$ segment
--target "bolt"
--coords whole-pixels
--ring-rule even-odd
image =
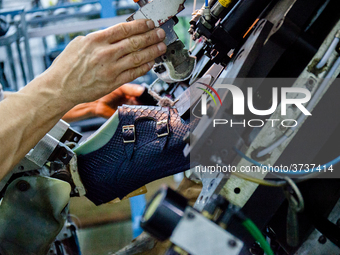
[[[28,190],[30,188],[30,184],[26,181],[23,180],[19,181],[16,185],[16,186],[19,190],[23,192]]]
[[[235,240],[231,239],[229,240],[228,241],[228,246],[229,246],[233,248],[237,246],[237,242]]]
[[[324,244],[326,243],[327,239],[324,235],[321,235],[318,240],[319,243]]]

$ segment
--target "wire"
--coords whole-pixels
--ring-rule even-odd
[[[322,94],[324,90],[327,86],[329,82],[329,80],[334,74],[339,67],[340,65],[340,57],[338,57],[334,64],[315,93],[312,98],[309,102],[306,108],[309,111],[311,111],[317,102],[319,98]],[[271,145],[264,149],[259,152],[258,151],[257,157],[261,157],[269,153],[279,146],[289,138],[289,136],[284,135],[276,141]],[[307,117],[306,115],[302,114],[301,114],[296,121],[299,123],[295,126],[290,128],[289,130],[294,132]]]
[[[266,240],[262,233],[254,223],[253,221],[248,218],[241,223],[260,245],[261,247],[264,251],[266,255],[274,255],[274,253],[271,248],[269,244]]]
[[[340,40],[340,38],[336,37],[335,37],[330,46],[320,61],[317,65],[316,67],[317,69],[321,69],[327,62],[337,46]]]
[[[304,210],[304,200],[300,190],[299,189],[294,181],[288,177],[285,177],[285,179],[287,182],[291,187],[294,191],[298,199],[298,203],[295,208],[296,213],[297,212],[300,212]],[[291,196],[291,195],[288,191],[289,196]]]
[[[258,151],[257,157],[259,157],[259,158],[264,156],[265,155],[269,153],[279,146],[289,138],[288,136],[284,135],[281,137],[276,141],[272,144],[266,148],[262,150],[259,153]]]
[[[239,178],[243,179],[247,181],[255,183],[261,185],[271,187],[282,187],[286,185],[287,184],[286,181],[273,181],[265,180],[257,178],[252,177],[246,174],[245,174],[238,172],[233,172],[232,174]]]
[[[338,156],[338,157],[327,163],[316,168],[300,170],[296,170],[298,172],[291,172],[295,170],[289,170],[278,169],[278,172],[291,175],[304,175],[308,173],[312,173],[316,171],[319,171],[320,173],[320,169],[328,169],[329,167],[334,165],[340,162],[340,156]],[[250,162],[267,170],[271,172],[275,171],[276,172],[277,172],[274,168],[260,163],[248,157],[243,153],[241,151],[234,147],[234,149],[238,155]]]

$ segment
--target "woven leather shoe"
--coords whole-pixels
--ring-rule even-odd
[[[117,197],[121,199],[128,194],[140,187],[157,179],[165,177],[186,170],[190,168],[190,161],[189,157],[184,157],[183,152],[185,145],[183,138],[185,135],[196,123],[182,120],[175,109],[165,107],[147,106],[124,106],[118,108],[118,113],[111,117],[95,134],[82,144],[75,151],[78,156],[78,163],[79,173],[87,192],[86,196],[97,205],[111,201]]]

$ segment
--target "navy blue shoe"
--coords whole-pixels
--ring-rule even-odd
[[[118,108],[118,113],[111,117],[95,134],[82,144],[75,151],[78,156],[78,167],[80,176],[87,191],[86,196],[97,205],[111,201],[117,198],[121,199],[126,195],[152,181],[181,172],[190,168],[190,157],[183,156],[183,150],[185,146],[183,139],[186,134],[195,124],[189,120],[184,121],[178,114],[176,109],[152,106],[124,106]]]

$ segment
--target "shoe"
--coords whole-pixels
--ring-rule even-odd
[[[78,168],[81,179],[87,192],[86,196],[97,205],[109,202],[117,198],[121,199],[126,195],[152,181],[181,172],[190,168],[190,157],[183,156],[183,150],[185,146],[183,139],[187,132],[196,125],[196,121],[184,120],[180,118],[176,109],[166,107],[146,106],[131,106],[123,105],[94,135],[74,150],[77,155],[78,161]]]

